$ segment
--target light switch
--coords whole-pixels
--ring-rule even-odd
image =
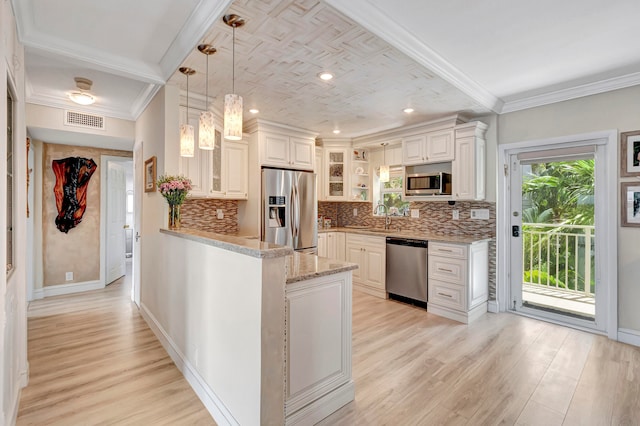
[[[419,218],[419,209],[412,209],[410,210],[411,214],[411,217],[414,218]]]
[[[222,219],[224,218],[224,214],[222,209],[218,209],[216,210],[217,214],[217,219]]]
[[[489,210],[487,209],[471,209],[470,214],[471,219],[481,219],[488,220],[489,218]]]
[[[453,213],[452,215],[452,219],[455,220],[459,220],[459,210],[453,210],[452,213]]]

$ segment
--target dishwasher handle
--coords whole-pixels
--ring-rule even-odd
[[[427,248],[428,244],[428,241],[424,240],[413,239],[393,237],[386,237],[386,245],[397,245],[413,247],[418,247]]]

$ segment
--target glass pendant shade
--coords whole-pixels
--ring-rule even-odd
[[[198,134],[199,142],[199,148],[205,150],[211,150],[215,149],[215,131],[214,116],[211,111],[204,111],[200,113],[199,122],[199,130]]]
[[[389,166],[387,165],[381,165],[380,168],[380,182],[389,182],[390,177]]]
[[[224,138],[228,140],[242,140],[243,115],[243,100],[241,96],[236,94],[225,94],[224,111]]]
[[[195,146],[194,137],[194,127],[188,124],[183,124],[180,128],[180,155],[183,157],[194,157],[194,144]]]

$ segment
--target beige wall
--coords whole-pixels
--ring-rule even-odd
[[[502,115],[498,118],[498,138],[500,144],[614,129],[620,132],[640,130],[640,86],[629,88]],[[618,309],[619,327],[640,332],[640,310],[637,305],[640,298],[640,228],[618,227]],[[612,210],[610,220],[619,222],[619,201],[617,208]],[[609,171],[619,176],[618,170]]]
[[[43,286],[50,286],[62,284],[81,283],[100,280],[100,179],[101,155],[131,157],[131,152],[64,145],[43,143],[42,186],[42,202]],[[56,179],[51,166],[53,160],[63,159],[67,157],[80,157],[92,159],[98,164],[98,168],[91,178],[88,185],[86,208],[81,222],[66,234],[58,230],[55,224],[55,219],[58,214],[53,190]],[[65,281],[65,272],[73,272],[75,278],[71,281]]]

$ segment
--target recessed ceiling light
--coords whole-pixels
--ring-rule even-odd
[[[259,110],[254,108],[250,109],[249,110],[250,113],[255,114],[259,113]]]
[[[323,80],[327,81],[332,79],[333,77],[332,73],[324,72],[320,74],[319,73],[319,77]]]
[[[338,129],[336,129],[334,130],[333,131],[334,134],[339,134],[340,132],[340,130]]]
[[[412,108],[406,108],[402,111],[408,114],[414,112],[414,109]]]

